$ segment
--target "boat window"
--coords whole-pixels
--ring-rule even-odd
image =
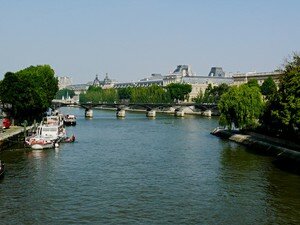
[[[43,128],[43,132],[56,132],[57,130],[57,128],[53,128],[49,127],[47,128]]]

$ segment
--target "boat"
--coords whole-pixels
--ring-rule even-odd
[[[65,116],[64,119],[64,125],[68,126],[70,125],[73,126],[71,125],[75,126],[76,124],[76,119],[75,115],[73,115],[69,114]]]
[[[4,177],[5,169],[5,164],[1,162],[1,159],[0,162],[0,179]]]
[[[70,143],[75,142],[75,137],[73,134],[71,137],[67,137],[62,140],[61,142],[64,143]]]
[[[54,147],[56,143],[58,143],[66,138],[66,131],[63,125],[63,121],[62,116],[47,116],[49,117],[45,117],[41,123],[37,128],[36,133],[32,136],[26,138],[25,141],[26,145],[34,149],[41,149],[52,148]]]
[[[29,147],[30,146],[33,149],[43,149],[52,148],[54,147],[56,142],[50,138],[48,137],[44,137],[39,135],[35,135],[37,136],[34,136],[25,141]]]

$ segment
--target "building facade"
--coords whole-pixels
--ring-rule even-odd
[[[240,85],[246,83],[250,80],[252,79],[256,79],[257,80],[259,85],[263,85],[262,84],[267,78],[271,77],[277,85],[278,85],[280,81],[280,77],[283,75],[283,71],[276,71],[272,72],[255,72],[241,73],[233,74],[233,85]]]
[[[165,87],[169,84],[174,83],[181,83],[190,84],[192,87],[192,92],[191,90],[189,101],[196,97],[200,92],[204,93],[209,84],[213,87],[224,83],[228,85],[240,85],[246,83],[251,79],[257,79],[260,86],[268,77],[272,77],[277,84],[283,72],[272,72],[258,73],[254,72],[242,73],[234,73],[229,75],[225,73],[221,67],[212,67],[208,75],[206,76],[196,76],[192,71],[190,65],[178,65],[174,71],[166,75],[156,74],[151,74],[151,76],[137,81],[127,82],[117,82],[109,78],[107,73],[103,81],[99,80],[98,75],[96,75],[95,80],[88,85],[90,85],[102,87],[103,89],[108,88],[115,88],[140,87],[148,87],[152,85],[156,85]],[[83,90],[81,87],[81,92]]]

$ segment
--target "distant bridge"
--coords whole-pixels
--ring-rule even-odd
[[[60,100],[52,100],[53,107],[51,108],[55,109],[66,106],[78,106],[84,108],[86,111],[87,118],[90,111],[94,108],[108,107],[109,108],[115,108],[117,112],[117,116],[121,117],[125,116],[125,110],[132,108],[141,108],[147,110],[147,116],[156,115],[156,110],[158,109],[162,110],[163,109],[171,108],[175,109],[174,111],[175,115],[179,116],[183,116],[186,108],[190,108],[191,111],[192,108],[197,109],[205,115],[211,116],[212,111],[217,111],[217,103],[201,103],[185,102],[175,103],[177,102],[171,103],[122,103],[109,103],[105,102],[93,103],[77,103],[67,102]]]

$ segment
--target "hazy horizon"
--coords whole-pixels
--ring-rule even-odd
[[[32,65],[49,64],[55,71],[57,76],[70,76],[74,83],[86,83],[93,80],[97,73],[102,81],[107,72],[109,77],[118,81],[130,81],[148,77],[153,73],[159,73],[163,75],[174,70],[177,65],[184,64],[191,65],[193,72],[199,75],[208,75],[211,67],[220,66],[225,72],[272,71],[277,69],[292,52],[299,51],[300,29],[298,29],[300,18],[298,11],[300,7],[300,2],[295,0],[281,1],[262,1],[256,0],[247,2],[234,0],[229,1],[165,0],[126,0],[75,0],[60,0],[44,1],[32,0],[22,1],[12,0],[8,1],[0,0],[0,63],[0,80],[8,70],[14,72]]]

